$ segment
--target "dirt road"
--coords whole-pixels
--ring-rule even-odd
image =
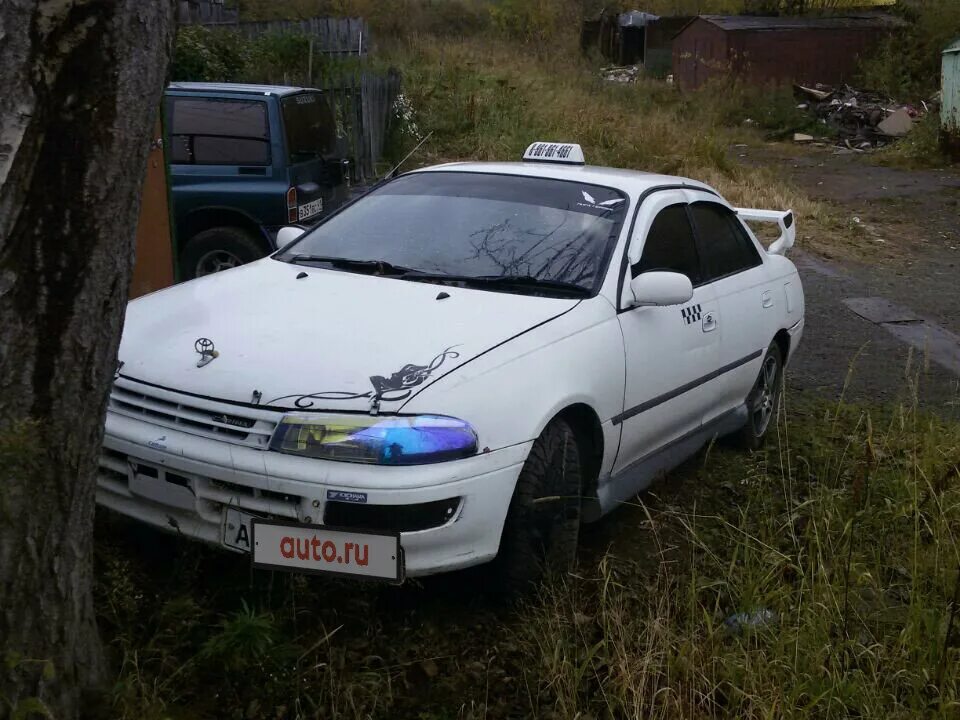
[[[841,246],[848,240],[838,236],[836,254],[830,251],[830,238],[811,238],[800,223],[797,248],[792,255],[801,270],[807,299],[807,322],[803,345],[789,376],[793,392],[838,395],[852,370],[847,396],[867,403],[891,401],[909,394],[908,378],[923,370],[918,394],[923,404],[947,416],[960,417],[960,280],[960,171],[912,171],[876,166],[870,157],[833,154],[832,149],[811,149],[799,153],[795,148],[772,145],[737,151],[741,163],[775,165],[787,179],[842,218],[848,218],[853,233],[859,237],[855,253]],[[847,301],[865,298],[887,300],[897,311],[872,317],[895,322],[879,324],[854,313]],[[819,252],[804,251],[804,245],[816,245]]]

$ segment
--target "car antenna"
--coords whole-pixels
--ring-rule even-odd
[[[381,180],[387,180],[392,178],[400,167],[412,156],[416,153],[419,148],[432,136],[433,132],[432,129],[420,142],[389,171],[384,176]]]

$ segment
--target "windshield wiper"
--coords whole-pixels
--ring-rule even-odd
[[[592,295],[592,290],[578,284],[564,281],[540,278],[529,275],[490,275],[480,276],[439,274],[419,272],[410,272],[400,275],[401,279],[418,281],[457,282],[469,285],[496,286],[539,289],[573,294],[585,297]]]
[[[309,263],[327,263],[335,268],[353,272],[375,275],[401,275],[420,272],[415,269],[397,265],[381,260],[375,260],[355,259],[332,256],[305,254],[298,254],[290,257],[289,262],[294,264]]]

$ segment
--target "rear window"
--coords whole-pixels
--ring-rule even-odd
[[[327,99],[319,93],[303,93],[284,98],[281,103],[282,113],[287,147],[288,161],[293,164],[321,157],[332,152],[335,141],[335,120]]]
[[[268,165],[270,161],[270,145],[267,107],[264,101],[174,97],[167,100],[167,116],[171,162],[178,164],[201,164]]]

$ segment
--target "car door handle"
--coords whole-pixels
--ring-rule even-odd
[[[714,331],[718,326],[718,321],[714,312],[708,312],[703,316],[702,323],[702,331],[706,333]]]
[[[772,307],[774,303],[771,291],[765,291],[762,295],[762,304],[763,308],[768,308]]]

